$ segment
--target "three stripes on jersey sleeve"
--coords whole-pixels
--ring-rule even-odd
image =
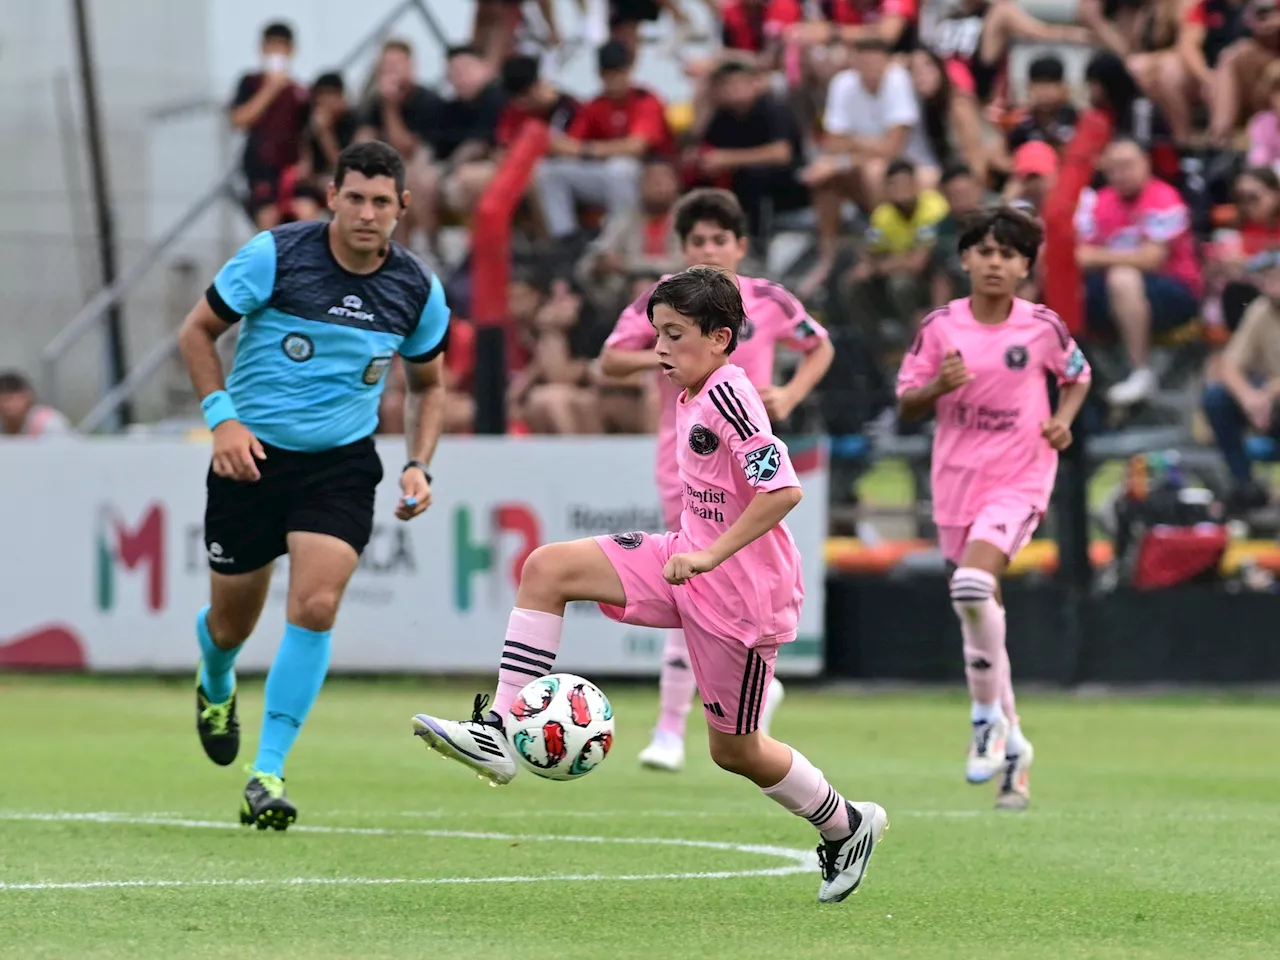
[[[753,423],[744,405],[737,396],[731,384],[725,383],[712,387],[709,392],[712,402],[723,417],[735,430],[743,441],[760,432],[759,428]]]

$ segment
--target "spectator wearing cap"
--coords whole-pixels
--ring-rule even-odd
[[[282,178],[298,163],[307,128],[309,95],[307,89],[293,78],[291,68],[294,51],[294,34],[288,24],[277,22],[263,28],[261,43],[261,69],[241,76],[229,110],[230,121],[235,128],[247,132],[241,164],[249,190],[246,211],[259,229],[268,229],[279,224],[289,210],[289,192]]]
[[[886,176],[885,200],[873,211],[862,257],[850,275],[853,283],[852,308],[857,311],[869,306],[876,314],[865,318],[864,329],[875,331],[882,317],[890,317],[913,327],[930,305],[931,284],[921,281],[933,257],[938,227],[949,212],[946,200],[934,189],[921,189],[915,167],[905,159],[891,163]]]
[[[62,413],[50,406],[39,404],[33,386],[24,375],[16,371],[0,372],[0,435],[11,436],[36,437],[63,434],[70,430],[70,425]]]
[[[880,201],[888,166],[906,150],[912,129],[920,123],[920,109],[908,70],[892,61],[890,47],[883,39],[872,37],[854,42],[854,68],[835,75],[829,87],[823,125],[825,133],[822,155],[801,172],[801,180],[813,190],[818,222],[819,263],[797,289],[802,299],[812,294],[825,282],[836,261],[841,221],[841,207],[846,199],[851,199],[864,211],[873,210]]]
[[[1223,354],[1220,368],[1221,382],[1206,387],[1203,404],[1205,413],[1235,484],[1231,500],[1236,509],[1256,508],[1266,504],[1269,494],[1253,480],[1251,465],[1242,441],[1246,430],[1280,439],[1280,419],[1277,403],[1280,398],[1280,258],[1275,251],[1267,251],[1251,259],[1249,269],[1262,293],[1245,311],[1240,327],[1232,336]]]
[[[767,214],[798,209],[809,205],[809,192],[798,180],[804,141],[792,110],[774,95],[754,64],[737,59],[722,63],[712,74],[713,110],[691,159],[695,183],[730,189],[742,203],[753,236],[762,237],[762,226]]]
[[[1226,146],[1239,124],[1269,107],[1270,90],[1258,83],[1270,64],[1280,57],[1280,0],[1250,0],[1245,9],[1244,22],[1246,35],[1223,51],[1214,72],[1213,99],[1210,108],[1210,135],[1215,143]]]
[[[635,210],[638,200],[638,183],[642,158],[650,154],[674,155],[674,138],[666,120],[663,104],[654,94],[632,84],[632,56],[622,42],[611,41],[599,48],[598,61],[603,93],[582,108],[573,119],[563,140],[552,140],[548,157],[539,164],[535,177],[537,194],[548,231],[553,239],[567,238],[579,230],[576,204],[582,203],[605,207],[610,217],[625,217]]]
[[[1198,316],[1202,279],[1196,259],[1188,209],[1174,187],[1153,177],[1146,153],[1133,140],[1119,140],[1109,145],[1101,163],[1107,185],[1097,192],[1084,191],[1076,216],[1077,260],[1086,277],[1086,320],[1091,331],[1118,334],[1131,364],[1131,374],[1108,390],[1107,401],[1115,407],[1129,407],[1146,399],[1157,387],[1156,377],[1147,364],[1151,334],[1176,329]]]
[[[1011,165],[1011,174],[1003,195],[1007,202],[1024,201],[1037,216],[1057,179],[1059,158],[1056,150],[1048,143],[1033,140],[1023,144],[1014,152]]]

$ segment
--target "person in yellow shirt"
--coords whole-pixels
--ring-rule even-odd
[[[888,167],[885,183],[885,200],[873,210],[859,261],[850,275],[852,286],[850,300],[851,312],[872,335],[873,345],[879,339],[878,331],[885,320],[893,320],[912,331],[930,306],[930,284],[927,274],[940,224],[950,212],[946,199],[936,190],[920,190],[915,168],[909,161],[898,159]]]

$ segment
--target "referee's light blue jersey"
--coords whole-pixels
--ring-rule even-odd
[[[370,436],[377,427],[379,400],[393,355],[399,353],[407,363],[425,363],[441,353],[447,342],[449,311],[440,282],[418,258],[394,242],[382,267],[372,274],[353,274],[340,266],[330,251],[327,222],[305,222],[282,226],[255,236],[220,270],[205,296],[214,312],[228,324],[243,320],[227,387],[243,424],[265,443],[288,450],[311,452],[330,449]]]

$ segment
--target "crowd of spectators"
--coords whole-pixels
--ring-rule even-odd
[[[1246,430],[1280,435],[1280,84],[1280,11],[1275,0],[1080,0],[1075,25],[1045,24],[1013,0],[954,0],[924,11],[912,0],[705,0],[722,34],[714,56],[680,61],[694,93],[686,104],[669,104],[634,81],[633,66],[644,50],[637,25],[663,17],[690,22],[679,0],[611,0],[610,39],[597,49],[598,94],[579,100],[559,88],[540,56],[562,36],[551,0],[525,4],[480,0],[472,43],[448,50],[444,86],[424,87],[409,43],[389,40],[360,90],[334,72],[301,83],[290,70],[296,36],[281,22],[263,30],[260,68],[241,79],[230,107],[231,123],[246,132],[244,209],[257,227],[323,216],[328,174],[341,147],[370,136],[389,141],[406,157],[412,201],[398,236],[445,277],[455,309],[455,336],[449,352],[450,430],[468,431],[473,423],[474,333],[469,324],[468,250],[441,237],[462,232],[525,123],[547,123],[550,138],[516,218],[509,314],[518,350],[507,392],[512,429],[548,433],[636,432],[652,424],[651,384],[606,380],[593,362],[620,309],[645,285],[682,262],[670,225],[681,193],[704,184],[735,192],[748,216],[754,270],[765,271],[771,242],[788,230],[810,246],[782,278],[831,328],[843,350],[853,344],[886,372],[926,311],[967,290],[955,247],[962,218],[997,197],[1039,211],[1052,192],[1083,109],[1100,108],[1113,117],[1115,133],[1076,212],[1076,254],[1089,342],[1114,345],[1124,369],[1097,393],[1112,411],[1138,411],[1161,390],[1150,353],[1170,331],[1199,326],[1215,351],[1207,366],[1203,416],[1224,451],[1242,501],[1263,500],[1240,446]],[[1069,45],[1092,47],[1082,84],[1073,85],[1061,54]],[[1022,78],[1011,76],[1010,53],[1022,41],[1039,45]],[[397,379],[389,379],[383,429],[395,431]],[[543,50],[521,48],[528,21],[537,21]],[[1030,277],[1024,295],[1038,297],[1043,275]],[[828,379],[846,377],[849,366],[837,363]],[[879,413],[874,397],[858,409]]]

